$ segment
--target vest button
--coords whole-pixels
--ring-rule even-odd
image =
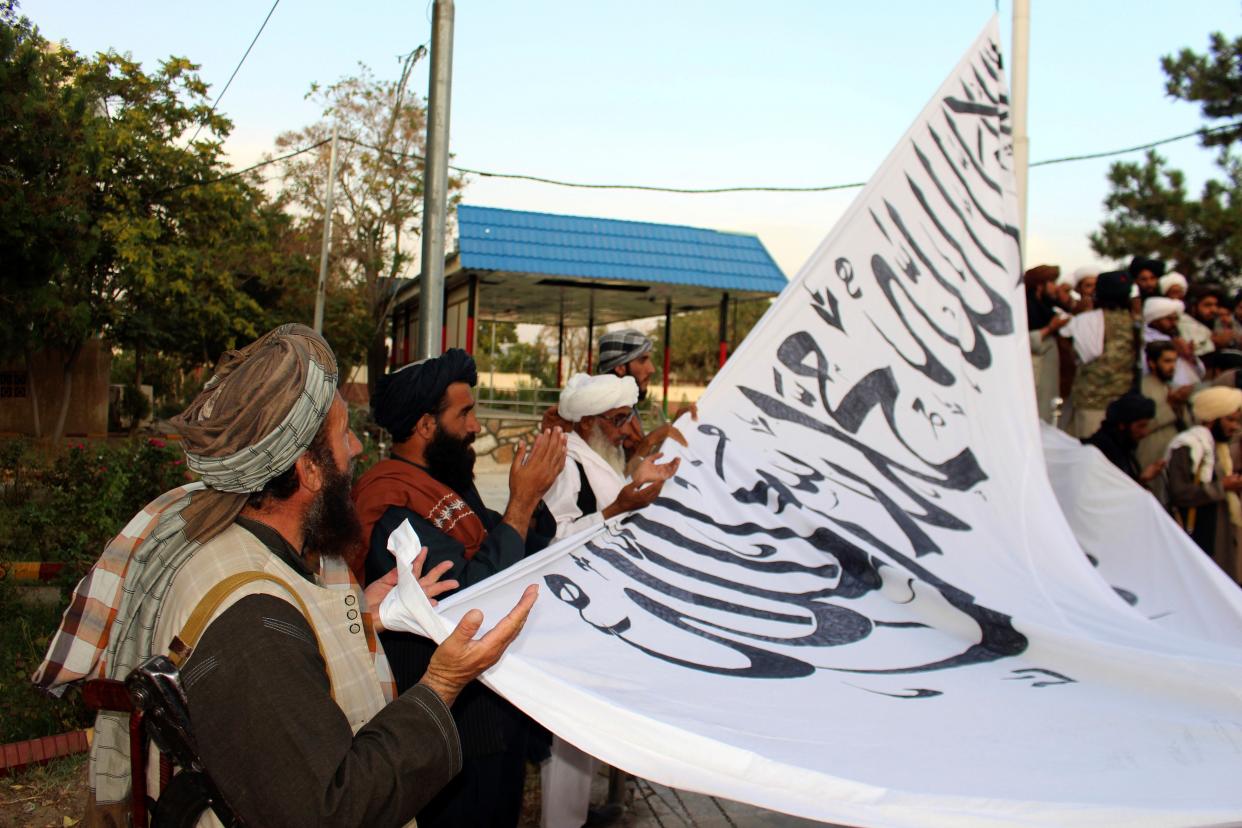
[[[358,624],[350,624],[349,630],[351,634],[358,634],[362,628]]]
[[[351,606],[355,604],[356,600],[355,596],[351,593],[345,594],[344,602],[347,606]]]
[[[347,619],[351,621],[357,619],[358,615],[357,611],[351,608],[346,614]]]

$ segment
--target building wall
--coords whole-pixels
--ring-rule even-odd
[[[23,360],[0,363],[0,432],[35,435],[30,393],[32,383],[39,400],[40,422],[45,436],[53,430],[62,400],[64,355],[60,351],[51,350],[34,354],[32,375],[28,374]],[[107,432],[110,370],[112,358],[111,350],[102,340],[92,339],[84,345],[71,375],[71,394],[65,429],[66,436],[105,436]]]

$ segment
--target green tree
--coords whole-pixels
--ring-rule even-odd
[[[386,338],[389,317],[402,280],[412,276],[413,252],[421,227],[426,119],[425,105],[405,88],[413,65],[423,52],[419,50],[408,57],[399,80],[378,80],[367,66],[360,66],[360,73],[324,88],[314,85],[307,96],[322,105],[323,120],[298,130],[281,134],[275,144],[280,152],[329,140],[334,122],[339,125],[338,172],[334,190],[332,253],[329,264],[335,285],[363,291],[366,302],[368,330],[365,347],[370,389],[387,365]],[[282,196],[310,226],[321,226],[324,214],[330,150],[325,143],[318,152],[300,155],[282,162]],[[460,199],[461,179],[449,177],[450,207]]]
[[[257,187],[238,176],[227,177],[220,144],[231,124],[206,101],[207,88],[188,59],[172,57],[149,74],[130,58],[108,52],[87,60],[66,47],[50,44],[9,4],[0,18],[0,154],[0,209],[18,214],[0,242],[20,264],[5,295],[9,311],[0,322],[5,350],[53,348],[64,356],[60,407],[51,436],[59,439],[72,397],[73,368],[87,338],[100,335],[135,354],[135,383],[141,383],[145,353],[170,352],[189,362],[208,362],[239,341],[259,334],[269,317],[257,297],[272,269],[289,266],[271,240],[282,219]],[[211,136],[184,146],[184,134],[201,125]],[[25,202],[34,200],[24,220]]]
[[[709,382],[719,368],[719,312],[716,308],[678,314],[672,317],[670,374],[679,382],[700,384]],[[726,334],[728,338],[731,353],[759,320],[770,304],[770,299],[740,301],[731,305]],[[655,341],[652,358],[658,369],[653,382],[661,381],[663,361],[663,325],[650,333]]]
[[[496,364],[495,370],[506,371],[509,369],[498,367],[504,356],[506,347],[518,342],[516,323],[487,320],[479,320],[475,342],[475,359],[480,371],[492,370],[494,360]],[[493,346],[496,352],[493,360]]]
[[[2,288],[0,292],[0,356],[24,358],[31,371],[33,354],[48,347],[66,347],[75,359],[74,349],[98,324],[103,311],[89,290],[73,290],[66,279],[70,273],[89,275],[89,265],[99,247],[98,232],[92,232],[91,212],[99,197],[93,186],[97,156],[91,151],[95,104],[85,85],[76,82],[89,68],[77,55],[48,43],[27,19],[18,15],[13,1],[0,2],[0,252]],[[30,396],[35,433],[42,435],[37,390],[32,382]]]
[[[1143,162],[1119,162],[1111,166],[1108,177],[1111,190],[1104,203],[1108,212],[1099,230],[1090,235],[1091,248],[1099,255],[1121,260],[1136,254],[1152,255],[1166,260],[1189,277],[1236,284],[1242,268],[1242,162],[1230,151],[1242,132],[1242,37],[1231,41],[1218,32],[1210,35],[1208,53],[1201,54],[1189,49],[1161,58],[1169,97],[1197,104],[1212,130],[1201,135],[1203,146],[1220,148],[1217,163],[1223,176],[1206,182],[1198,196],[1188,194],[1183,173],[1169,167],[1161,156],[1150,150]]]

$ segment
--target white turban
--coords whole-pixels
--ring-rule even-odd
[[[1232,414],[1242,409],[1242,390],[1235,388],[1220,386],[1205,389],[1197,393],[1192,400],[1192,407],[1195,418],[1201,423],[1206,423]]]
[[[1147,325],[1156,320],[1175,314],[1179,315],[1184,312],[1184,305],[1183,301],[1161,297],[1151,297],[1144,302],[1142,312],[1143,323]]]
[[[558,412],[563,419],[576,423],[585,417],[598,415],[616,408],[634,406],[638,399],[638,385],[632,377],[621,377],[611,374],[591,376],[584,373],[579,373],[572,376],[562,391],[559,399]]]
[[[1161,294],[1167,294],[1170,287],[1178,285],[1185,291],[1188,289],[1188,281],[1184,275],[1176,272],[1171,272],[1158,279],[1158,289]]]
[[[1088,267],[1079,267],[1073,272],[1071,277],[1073,285],[1076,287],[1085,279],[1090,278],[1097,278],[1100,272],[1098,268]]]

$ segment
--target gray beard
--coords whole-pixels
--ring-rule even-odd
[[[586,441],[588,446],[595,452],[621,477],[625,477],[625,458],[624,451],[620,445],[613,444],[605,437],[599,425],[596,421],[592,426]]]

